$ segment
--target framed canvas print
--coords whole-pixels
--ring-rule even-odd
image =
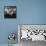
[[[16,6],[4,6],[4,18],[16,18]]]
[[[19,32],[20,30],[20,36],[19,34],[20,38],[19,36],[20,42],[21,40],[25,40],[38,41],[46,41],[46,25],[37,25],[36,24],[34,25],[29,24],[31,25],[24,24],[22,26],[21,23],[18,27]],[[20,28],[20,29],[19,30],[19,28]]]

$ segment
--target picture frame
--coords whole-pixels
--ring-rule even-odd
[[[25,40],[38,41],[46,41],[46,24],[19,24],[18,27],[18,31],[19,37],[18,35],[19,39],[19,43],[22,39],[23,40],[25,41]],[[25,31],[26,31],[26,32],[25,33]],[[37,37],[36,38],[36,36],[37,36]]]
[[[17,9],[16,11],[16,6],[4,6],[4,18],[16,18],[17,12],[16,14]]]

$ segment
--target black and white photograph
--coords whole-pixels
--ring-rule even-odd
[[[4,6],[4,18],[16,18],[16,6]]]

